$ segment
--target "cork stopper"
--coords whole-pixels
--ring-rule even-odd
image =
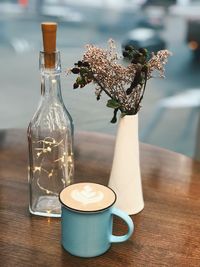
[[[51,22],[45,22],[41,24],[41,25],[43,40],[43,44],[45,60],[45,68],[54,68],[55,66],[55,61],[56,43],[56,39],[57,23]]]

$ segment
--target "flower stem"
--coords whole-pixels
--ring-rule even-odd
[[[113,99],[112,95],[104,88],[94,76],[93,74],[93,79],[96,84],[98,84],[98,85],[101,89],[102,90],[112,99]]]
[[[139,110],[139,107],[144,95],[146,87],[147,81],[147,72],[148,72],[146,69],[145,74],[145,82],[143,88],[142,93],[138,102],[136,109],[136,114]]]

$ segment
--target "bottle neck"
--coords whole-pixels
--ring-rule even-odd
[[[40,61],[41,81],[41,94],[44,99],[54,98],[56,100],[63,102],[62,100],[61,87],[60,82],[61,66],[60,59],[60,55],[59,51],[56,51],[56,52],[49,54],[45,52],[40,52]],[[46,64],[46,60],[48,59],[52,64],[50,68]]]
[[[56,100],[62,101],[61,87],[60,80],[60,74],[50,73],[42,73],[41,78],[41,94],[44,99],[47,99],[52,98]]]

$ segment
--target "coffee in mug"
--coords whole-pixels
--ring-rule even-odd
[[[133,231],[133,223],[131,218],[127,214],[113,206],[116,200],[116,193],[111,189],[102,185],[94,183],[76,183],[68,186],[61,191],[60,196],[60,201],[62,205],[61,225],[62,239],[62,244],[65,250],[74,255],[82,257],[92,257],[100,255],[107,251],[110,247],[111,243],[122,242],[126,241],[131,235]],[[113,215],[115,215],[123,219],[128,226],[128,234],[121,236],[116,236],[112,235]]]

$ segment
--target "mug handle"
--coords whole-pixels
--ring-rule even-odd
[[[132,220],[130,216],[126,213],[121,210],[118,209],[114,207],[113,208],[111,212],[111,214],[115,215],[119,217],[124,220],[128,227],[128,233],[124,235],[120,236],[111,235],[110,238],[110,242],[113,243],[123,242],[127,240],[132,234],[134,230],[134,225]]]

